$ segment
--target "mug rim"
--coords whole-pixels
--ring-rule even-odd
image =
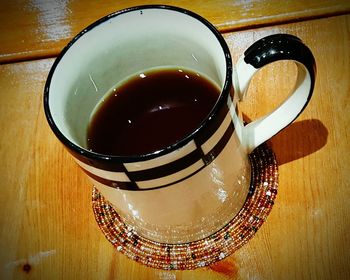
[[[219,31],[207,20],[198,14],[183,8],[169,5],[155,5],[142,5],[125,8],[109,14],[97,20],[82,30],[64,47],[55,60],[49,72],[45,83],[43,99],[44,103],[44,110],[46,117],[51,129],[59,140],[67,147],[69,151],[79,155],[79,157],[83,157],[94,160],[105,162],[109,162],[122,163],[142,161],[152,159],[167,154],[184,146],[206,127],[210,121],[217,113],[220,107],[225,105],[229,92],[232,87],[232,63],[231,54],[225,40]],[[211,110],[201,123],[197,127],[194,131],[186,135],[179,140],[159,150],[153,151],[148,153],[136,155],[111,155],[94,152],[80,146],[74,143],[65,136],[57,126],[51,113],[49,102],[50,89],[52,78],[55,72],[56,68],[67,52],[83,35],[101,24],[105,23],[110,19],[126,13],[145,9],[163,9],[178,12],[192,17],[203,24],[213,33],[221,47],[225,58],[225,79],[218,98]]]

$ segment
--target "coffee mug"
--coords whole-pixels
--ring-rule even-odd
[[[48,76],[44,92],[44,108],[49,125],[57,137],[65,146],[102,195],[110,202],[126,224],[140,235],[158,242],[181,243],[202,239],[225,226],[241,209],[247,197],[251,178],[251,172],[248,153],[287,126],[303,111],[311,97],[315,81],[315,60],[310,50],[297,37],[286,34],[277,34],[265,37],[252,44],[233,67],[230,51],[222,35],[206,20],[193,12],[176,7],[159,5],[149,5],[129,8],[111,14],[97,21],[78,34],[63,50],[56,59]],[[133,76],[145,76],[151,69],[174,69],[178,71],[188,70],[211,81],[218,89],[218,97],[205,116],[190,132],[161,148],[140,153],[119,155],[91,151],[88,146],[87,133],[92,116],[111,89],[119,89],[117,85]],[[273,112],[244,126],[238,107],[254,74],[265,65],[278,60],[294,60],[298,69],[296,84],[292,94]],[[146,133],[136,139],[141,146],[145,138],[155,139],[187,124],[186,121],[176,121],[167,128],[153,133]],[[143,103],[136,99],[128,107],[142,108]],[[124,138],[122,132],[118,137]]]

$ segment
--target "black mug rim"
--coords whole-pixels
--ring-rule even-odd
[[[73,155],[86,158],[95,161],[117,163],[137,162],[152,159],[167,154],[184,146],[189,142],[194,139],[196,135],[206,127],[210,121],[216,115],[220,108],[226,104],[228,96],[232,87],[232,61],[230,52],[227,44],[225,40],[218,30],[207,20],[201,16],[191,11],[179,7],[167,5],[141,5],[123,9],[107,15],[94,22],[80,32],[65,46],[55,60],[50,70],[45,84],[43,97],[44,105],[44,110],[46,117],[51,129],[59,140],[64,144]],[[225,57],[226,67],[225,81],[217,101],[208,115],[195,130],[181,139],[159,150],[144,154],[136,155],[111,155],[98,153],[91,151],[76,144],[69,140],[60,130],[57,126],[52,116],[49,104],[49,96],[51,81],[57,66],[64,57],[66,53],[75,42],[86,33],[94,28],[110,19],[126,13],[146,9],[166,9],[182,13],[190,16],[196,19],[205,25],[214,35],[220,44]]]

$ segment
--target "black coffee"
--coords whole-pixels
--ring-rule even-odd
[[[179,140],[194,131],[209,113],[217,100],[220,90],[217,86],[197,73],[186,70],[176,69],[164,69],[143,73],[130,79],[112,91],[99,106],[92,118],[89,126],[87,136],[88,148],[95,152],[111,155],[134,155],[143,154],[159,150]]]

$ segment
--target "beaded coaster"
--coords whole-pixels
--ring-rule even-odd
[[[156,242],[145,238],[139,235],[124,223],[122,219],[113,208],[111,204],[103,198],[96,188],[93,188],[92,197],[92,204],[95,217],[100,228],[106,237],[113,245],[118,250],[128,257],[147,266],[159,269],[172,270],[176,269],[180,270],[191,269],[207,266],[228,256],[249,241],[254,235],[266,219],[273,206],[275,198],[277,194],[278,182],[278,170],[276,160],[273,152],[265,143],[257,148],[249,156],[252,169],[252,177],[250,189],[245,203],[239,213],[225,226],[215,233],[201,240],[180,244],[169,244]]]

